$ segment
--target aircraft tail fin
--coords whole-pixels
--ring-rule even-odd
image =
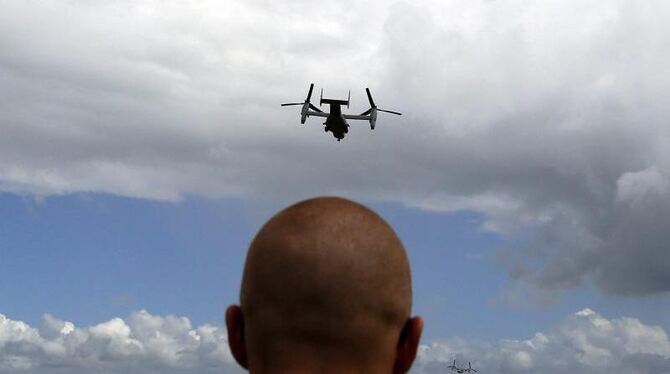
[[[321,91],[320,101],[320,105],[325,104],[332,104],[341,105],[349,107],[350,97],[350,90],[349,92],[348,99],[346,100],[332,99],[324,99],[323,96],[323,88]]]

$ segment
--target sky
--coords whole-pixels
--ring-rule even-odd
[[[224,307],[236,302],[247,244],[265,220],[292,202],[317,195],[341,195],[367,204],[392,224],[407,247],[413,274],[415,313],[424,316],[427,325],[414,373],[443,373],[455,358],[487,373],[670,373],[670,250],[666,240],[670,217],[670,131],[667,127],[670,43],[670,3],[652,0],[642,3],[602,0],[547,2],[463,0],[431,1],[249,1],[63,0],[48,2],[0,0],[0,373],[147,373],[238,372],[228,351],[223,320]],[[281,108],[279,103],[302,101],[311,82],[328,97],[344,98],[351,89],[351,114],[368,109],[364,88],[369,87],[379,108],[401,111],[402,117],[381,114],[373,132],[365,122],[354,122],[344,141],[337,142],[314,117],[301,126],[297,107]]]

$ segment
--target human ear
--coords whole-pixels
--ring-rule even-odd
[[[248,365],[244,331],[244,317],[240,306],[236,305],[232,305],[227,308],[225,317],[227,329],[229,347],[233,356],[239,365],[248,370]]]
[[[423,321],[421,317],[416,316],[407,320],[401,331],[396,349],[396,355],[393,372],[395,374],[403,374],[408,372],[412,365],[416,357],[418,346],[423,328]]]

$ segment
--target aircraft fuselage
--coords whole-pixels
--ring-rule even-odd
[[[326,122],[324,122],[324,131],[328,132],[328,131],[332,132],[333,136],[339,141],[344,138],[345,134],[348,133],[348,129],[349,125],[343,115],[341,111],[341,106],[337,104],[330,104],[330,113],[326,119]]]

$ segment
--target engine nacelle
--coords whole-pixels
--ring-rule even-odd
[[[374,107],[370,109],[370,113],[369,114],[370,118],[369,123],[370,121],[370,126],[371,130],[374,130],[376,124],[377,114],[377,108],[374,108]]]
[[[302,107],[301,114],[301,124],[303,124],[305,123],[308,116],[309,104],[309,103],[307,100]]]

